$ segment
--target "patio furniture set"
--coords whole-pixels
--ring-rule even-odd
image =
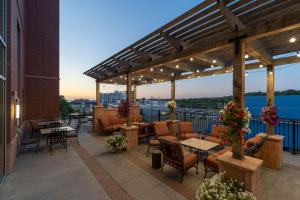
[[[18,155],[26,149],[24,148],[34,148],[37,154],[40,149],[40,144],[41,138],[45,138],[47,148],[51,155],[51,157],[53,153],[54,147],[61,144],[67,153],[67,147],[68,143],[72,140],[79,143],[78,135],[82,122],[78,119],[77,123],[75,128],[71,127],[69,121],[65,123],[64,121],[60,120],[52,120],[46,121],[30,120],[23,123],[22,126],[17,128],[17,132],[19,136],[20,140],[20,147],[18,153]]]

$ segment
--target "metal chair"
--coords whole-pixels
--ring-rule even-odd
[[[48,135],[47,136],[47,143],[48,149],[50,152],[52,157],[53,151],[53,146],[62,144],[63,146],[66,150],[67,153],[67,129],[57,129]]]
[[[79,139],[78,135],[81,127],[81,123],[77,123],[76,128],[75,126],[75,131],[67,133],[67,139],[74,138],[75,138],[75,140],[79,145]]]
[[[21,142],[19,151],[18,151],[17,155],[18,157],[20,153],[23,152],[26,146],[34,146],[35,144],[35,153],[37,154],[39,150],[40,139],[39,135],[31,134],[30,137],[28,136],[24,130],[25,129],[19,128],[17,128],[17,133],[20,138],[20,142]],[[27,137],[25,136],[27,135]]]

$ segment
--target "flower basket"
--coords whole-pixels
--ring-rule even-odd
[[[124,136],[117,135],[113,136],[109,136],[106,140],[105,143],[106,149],[110,152],[121,152],[121,151],[126,149],[127,147],[127,138]]]
[[[228,127],[226,131],[224,131],[223,136],[224,141],[231,146],[232,146],[233,150],[233,158],[242,160],[244,157],[244,151],[243,147],[244,141],[244,134],[250,131],[249,127],[249,123],[251,116],[250,112],[246,109],[242,108],[239,104],[234,102],[235,101],[231,101],[226,105],[225,105],[223,110],[220,111],[220,120],[222,124]]]
[[[168,108],[170,113],[171,119],[175,119],[176,117],[175,111],[176,107],[176,101],[175,100],[171,100],[167,102],[166,105]]]
[[[199,200],[256,200],[256,197],[251,193],[247,191],[245,191],[243,183],[241,183],[238,181],[234,179],[228,179],[223,176],[223,174],[217,174],[210,179],[205,179],[205,181],[204,182],[200,184],[199,188],[196,193],[196,198]]]
[[[270,127],[278,125],[279,121],[279,118],[277,114],[278,110],[276,106],[274,105],[269,105],[265,107],[261,110],[260,118],[264,124],[265,124]]]

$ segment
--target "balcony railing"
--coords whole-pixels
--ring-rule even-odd
[[[281,118],[278,125],[275,128],[275,133],[279,135],[285,136],[283,146],[284,150],[289,151],[295,154],[300,151],[300,120],[292,119],[283,119]],[[176,119],[183,121],[191,121],[193,124],[193,128],[195,132],[203,134],[210,134],[212,125],[215,124],[220,124],[219,117],[218,115],[213,115],[203,114],[194,112],[190,112],[176,111]],[[168,111],[164,110],[141,109],[141,113],[144,121],[152,122],[155,121],[159,121],[169,119]],[[250,138],[255,136],[257,134],[266,131],[266,126],[263,124],[258,116],[253,116],[250,122],[250,126],[251,132],[247,133],[245,138]]]

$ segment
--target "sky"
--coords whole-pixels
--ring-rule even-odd
[[[60,94],[65,96],[67,99],[84,98],[95,99],[95,80],[87,76],[82,73],[119,51],[175,18],[198,4],[199,0],[105,0],[60,0]],[[214,97],[232,95],[232,74],[224,74],[213,77],[206,77],[177,81],[176,86],[176,98],[187,98]],[[289,65],[276,67],[275,72],[275,90],[300,89],[299,79],[300,71],[300,64]],[[137,87],[137,98],[170,98],[170,83],[162,83],[148,86],[141,86]],[[266,91],[266,69],[250,70],[246,79],[246,92],[251,91]],[[124,91],[126,87],[111,85],[101,85],[100,92]]]

